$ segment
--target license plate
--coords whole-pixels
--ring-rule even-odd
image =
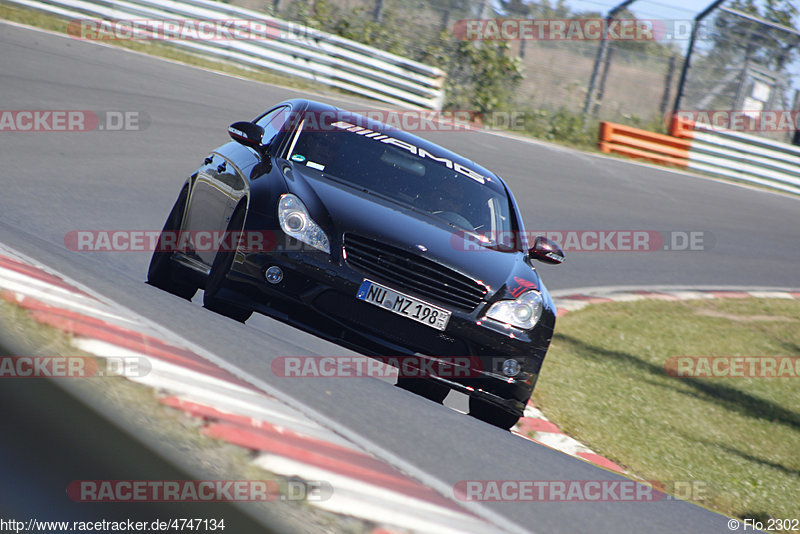
[[[451,314],[448,310],[433,305],[365,279],[358,290],[357,298],[407,318],[439,330],[445,330]]]

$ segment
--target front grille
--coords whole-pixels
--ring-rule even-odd
[[[471,311],[475,309],[487,293],[486,286],[447,267],[421,256],[375,240],[351,234],[344,234],[344,245],[347,263],[358,270],[384,279],[393,287],[410,290],[422,295],[426,295],[442,303]]]

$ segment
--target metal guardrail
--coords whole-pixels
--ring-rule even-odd
[[[783,191],[800,194],[800,147],[795,146],[733,131],[720,131],[701,123],[693,123],[676,118],[670,125],[670,136],[608,122],[600,122],[599,146],[602,151],[608,153],[614,152],[631,157],[700,171],[759,184]]]
[[[613,152],[636,158],[649,160],[658,163],[682,167],[687,167],[690,145],[690,141],[610,122],[602,121],[600,127],[599,148],[606,153]]]
[[[674,120],[671,127],[671,134],[691,141],[687,162],[688,168],[759,184],[800,195],[800,147],[734,131],[719,130],[702,123],[689,123],[679,120]]]
[[[113,21],[122,20],[150,21],[177,20],[242,20],[266,22],[272,31],[269,38],[246,40],[202,40],[176,39],[168,42],[213,59],[228,61],[251,68],[272,70],[307,79],[406,108],[419,108],[440,110],[443,104],[445,73],[440,69],[305,26],[276,19],[254,11],[209,0],[131,0],[127,1],[105,0],[3,0],[8,2],[47,12],[51,14],[76,20],[90,18]]]

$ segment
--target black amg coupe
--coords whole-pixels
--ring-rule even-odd
[[[435,371],[416,375],[400,374],[397,385],[440,403],[452,388],[469,395],[470,415],[507,429],[519,419],[531,394],[553,334],[556,309],[532,262],[562,263],[564,256],[558,245],[540,236],[528,242],[519,210],[507,185],[494,173],[453,152],[405,132],[345,110],[309,100],[297,99],[280,103],[251,122],[236,122],[228,129],[232,140],[211,152],[185,182],[168,217],[149,268],[148,283],[189,300],[204,288],[204,306],[243,323],[256,310],[373,357],[409,357],[436,362]]]

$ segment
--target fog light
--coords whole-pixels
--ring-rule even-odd
[[[277,284],[281,282],[283,278],[283,273],[281,268],[277,266],[271,266],[266,270],[265,277],[268,282],[272,284]]]
[[[503,374],[509,377],[513,377],[517,375],[521,371],[521,367],[518,361],[514,359],[508,359],[503,362],[502,370]]]

